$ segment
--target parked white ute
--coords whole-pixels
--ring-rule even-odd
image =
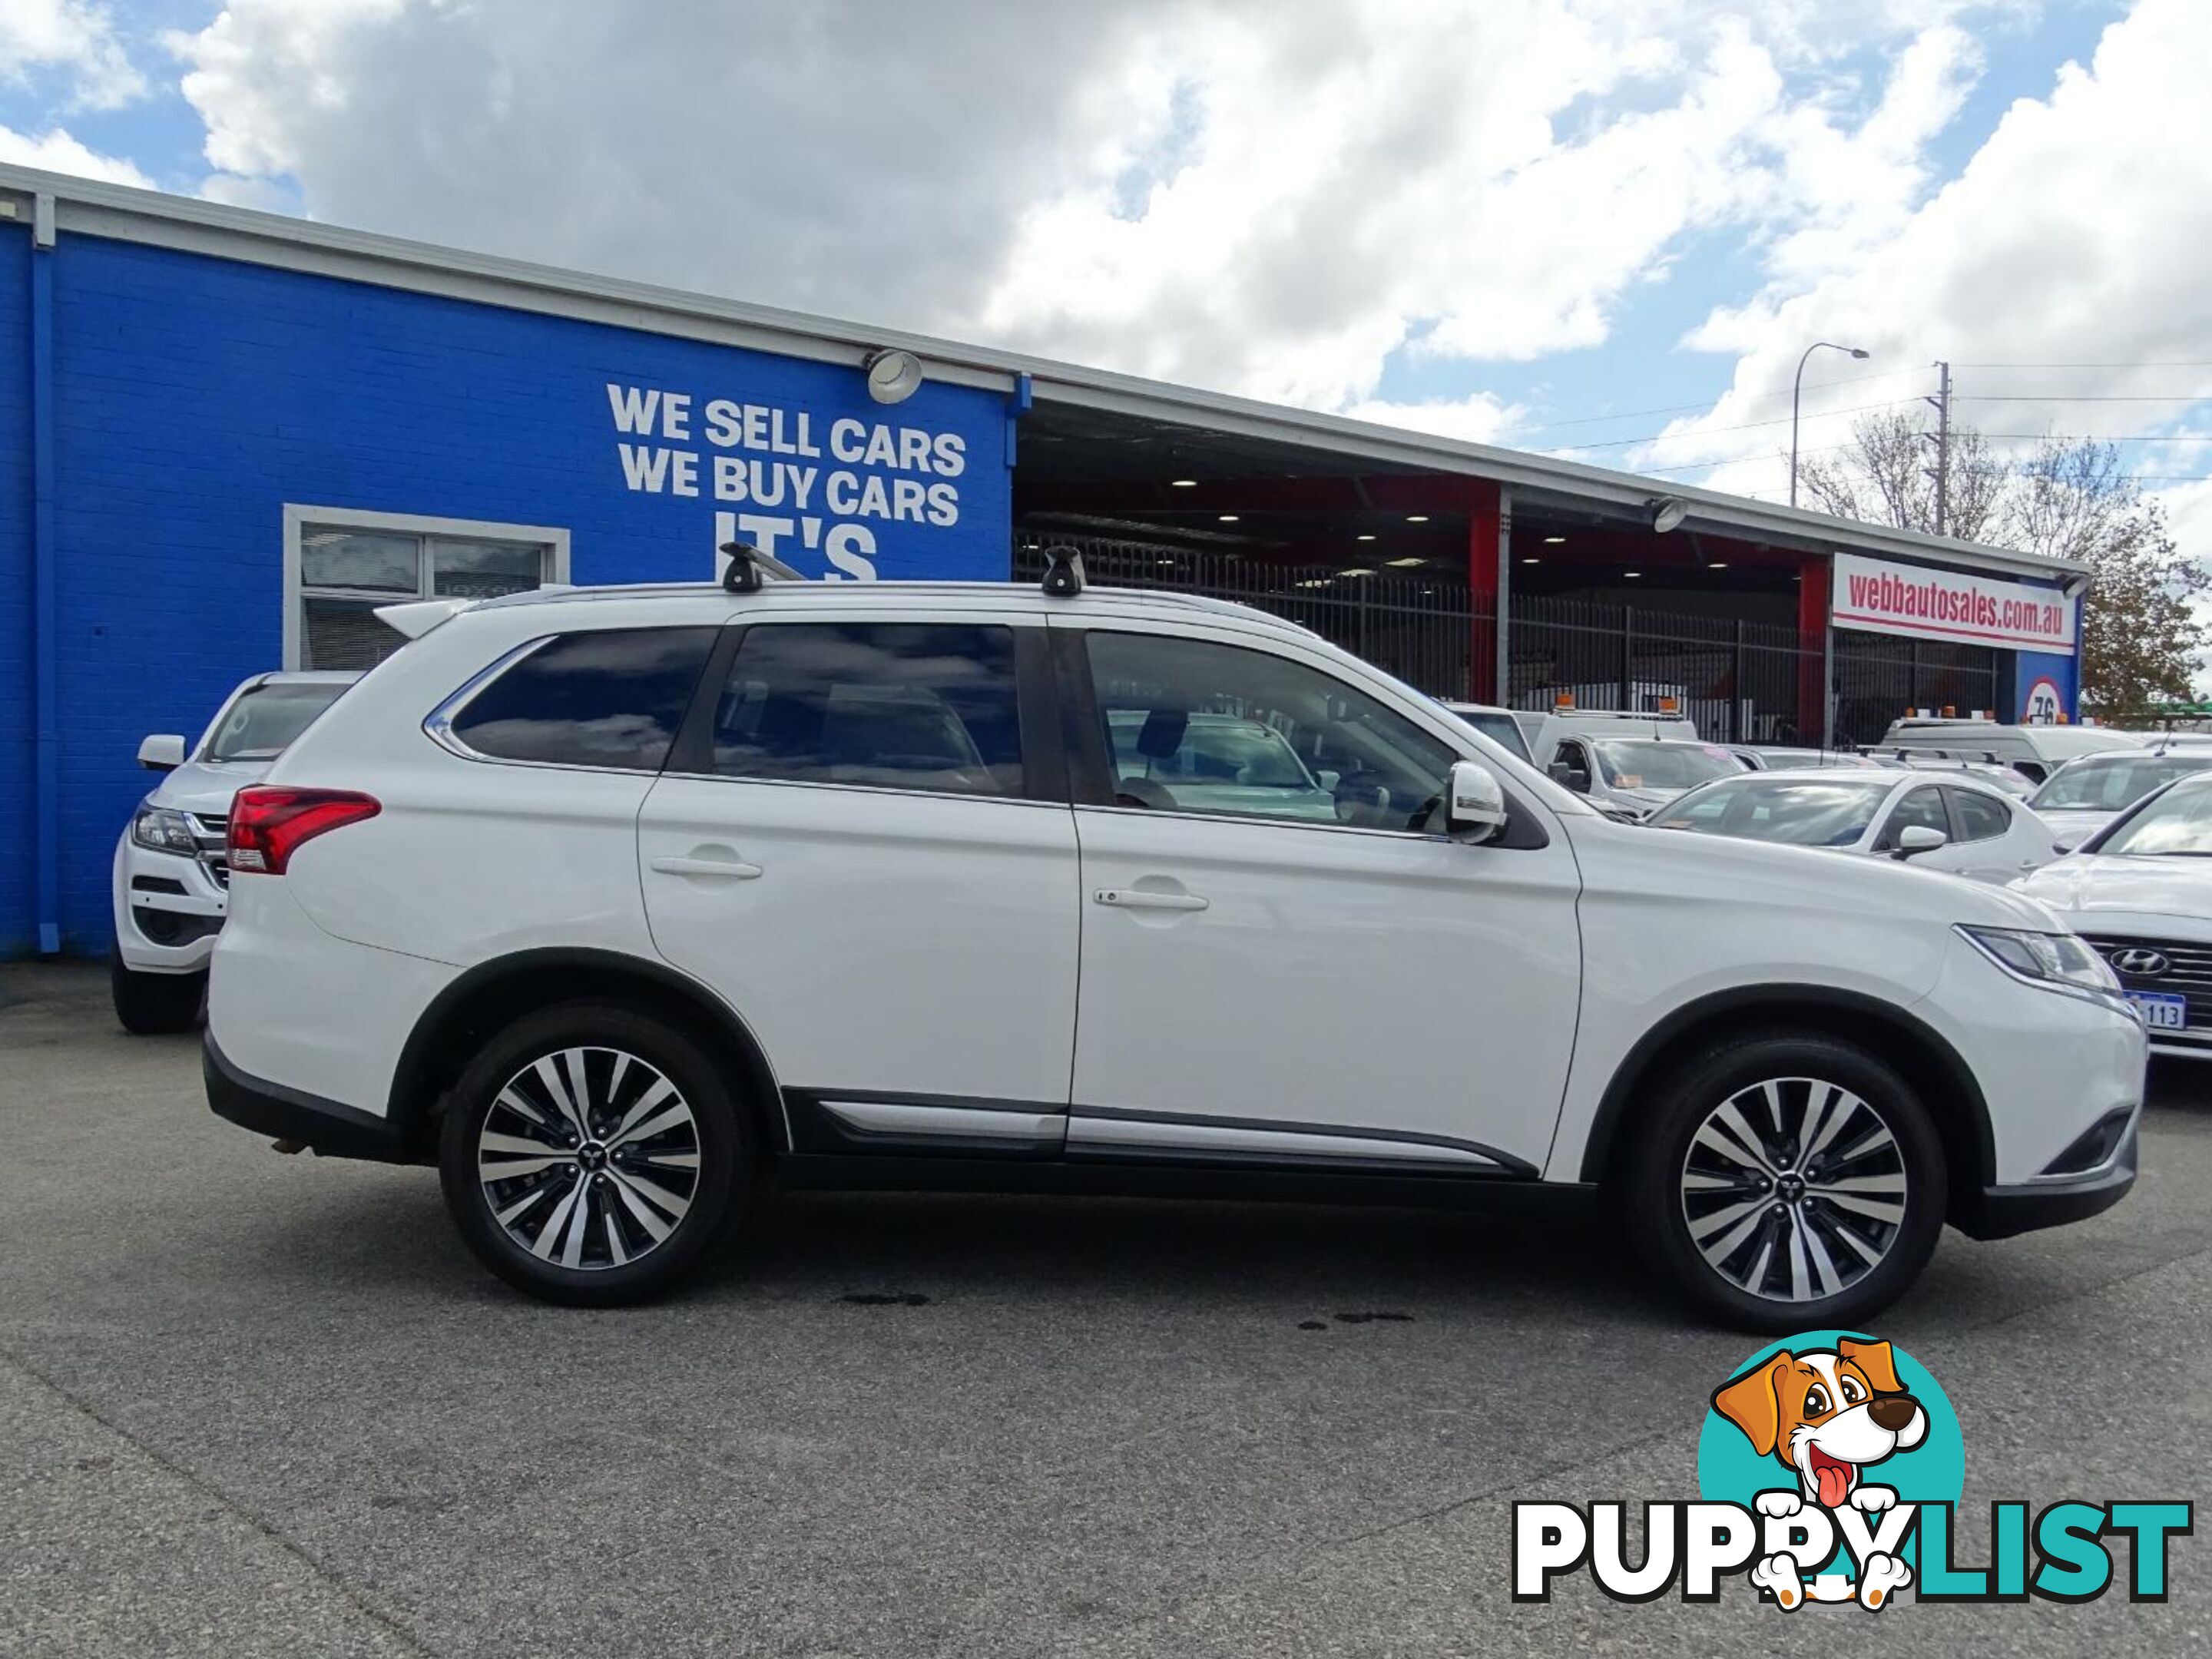
[[[205,1073],[213,1109],[248,1128],[339,1156],[436,1163],[460,1233],[492,1272],[549,1300],[624,1304],[676,1281],[738,1222],[764,1178],[795,1186],[1190,1193],[1607,1207],[1629,1218],[1644,1260],[1727,1320],[1768,1330],[1861,1324],[1916,1279],[1946,1219],[1983,1238],[2093,1215],[2131,1186],[2146,1037],[2106,966],[2032,900],[1902,866],[1615,824],[1417,692],[1292,624],[1248,608],[1172,594],[1082,591],[1079,565],[1057,562],[1043,592],[1001,585],[763,583],[740,555],[735,585],[581,591],[410,609],[408,629],[457,611],[378,666],[239,799],[229,824],[231,914],[215,954]],[[1220,742],[1222,714],[1279,736],[1297,768],[1255,736]]]
[[[2140,801],[2071,854],[2047,866],[2021,884],[2022,890],[2052,907],[2115,969],[2124,993],[2144,1013],[2153,1052],[2197,1059],[2212,1058],[2212,772],[2195,770]],[[2051,780],[2055,784],[2087,761],[2074,763]]]
[[[2051,829],[2003,789],[1970,774],[1891,769],[1821,769],[1752,773],[1716,781],[1684,794],[1651,818],[1654,827],[1917,862],[1922,867],[1999,884],[2014,882],[2058,856]]]
[[[249,678],[231,694],[195,745],[179,734],[149,735],[137,750],[141,766],[165,775],[136,809],[116,848],[112,874],[113,942],[110,956],[112,1000],[119,1022],[135,1034],[188,1030],[197,1023],[216,937],[223,922],[228,884],[224,837],[231,800],[237,789],[260,779],[283,749],[359,675],[349,672],[271,672]]]

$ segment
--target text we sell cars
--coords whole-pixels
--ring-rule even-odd
[[[617,442],[624,486],[635,493],[713,501],[749,509],[717,514],[715,544],[740,537],[774,557],[812,553],[827,562],[830,579],[872,580],[877,544],[872,524],[908,524],[934,530],[951,530],[961,523],[960,479],[968,470],[967,439],[958,433],[716,397],[697,404],[690,393],[609,383],[605,393],[617,434],[661,439],[660,444]],[[727,453],[702,454],[697,445]]]

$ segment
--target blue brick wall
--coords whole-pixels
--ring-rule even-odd
[[[108,940],[107,866],[115,835],[149,781],[132,759],[149,731],[197,731],[237,680],[281,662],[283,505],[294,503],[567,528],[574,580],[588,583],[709,576],[717,513],[768,512],[795,521],[778,550],[811,574],[829,574],[823,542],[865,548],[879,576],[1005,576],[1011,515],[1004,401],[998,394],[933,384],[890,409],[870,403],[855,370],[65,234],[55,259],[60,664],[66,723],[61,758],[64,948],[100,951]],[[11,734],[7,764],[17,768],[27,717],[27,532],[13,489],[0,492],[0,614],[11,619],[0,649],[0,729]],[[28,477],[28,440],[22,428],[23,238],[0,239],[0,467]],[[20,950],[30,936],[27,785],[0,781],[0,944]],[[807,513],[715,499],[714,463],[721,456],[813,469]],[[609,383],[690,398],[683,438],[618,432]],[[696,496],[632,488],[617,444],[675,448],[696,457]],[[793,449],[802,412],[817,458],[753,453],[738,413],[710,434],[708,400],[780,410],[784,447]],[[878,424],[931,434],[926,456],[892,435],[866,454],[866,428]],[[839,471],[849,474],[834,511],[823,498]],[[776,431],[763,418],[749,436],[764,442]],[[937,470],[957,450],[959,476]]]
[[[29,321],[30,233],[27,226],[0,220],[0,956],[22,954],[35,945],[32,860],[31,482]]]

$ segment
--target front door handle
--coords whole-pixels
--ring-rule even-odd
[[[1122,908],[1180,911],[1200,911],[1208,908],[1209,900],[1194,894],[1123,888],[1096,890],[1093,896],[1094,902],[1103,905]]]
[[[731,879],[755,879],[763,873],[761,866],[738,859],[734,853],[724,848],[724,856],[700,856],[708,849],[701,848],[690,855],[653,858],[648,867],[657,872],[685,877],[702,877]]]

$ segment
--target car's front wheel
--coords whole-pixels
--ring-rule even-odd
[[[162,974],[136,971],[126,966],[118,945],[110,956],[112,1002],[118,1019],[125,1030],[136,1035],[162,1035],[191,1031],[198,1024],[207,985],[207,975],[204,973]]]
[[[523,1017],[492,1039],[455,1085],[441,1133],[441,1176],[447,1205],[467,1244],[485,1265],[512,1285],[551,1302],[609,1306],[650,1298],[680,1279],[738,1222],[755,1160],[745,1120],[719,1069],[689,1034],[621,1004],[579,1000]]]
[[[1765,1033],[1717,1042],[1676,1066],[1657,1087],[1626,1171],[1632,1226],[1645,1255],[1697,1301],[1735,1325],[1776,1333],[1862,1324],[1911,1285],[1932,1253],[1943,1221],[1948,1178],[1941,1139],[1916,1092],[1886,1060],[1852,1044],[1820,1034]]]

